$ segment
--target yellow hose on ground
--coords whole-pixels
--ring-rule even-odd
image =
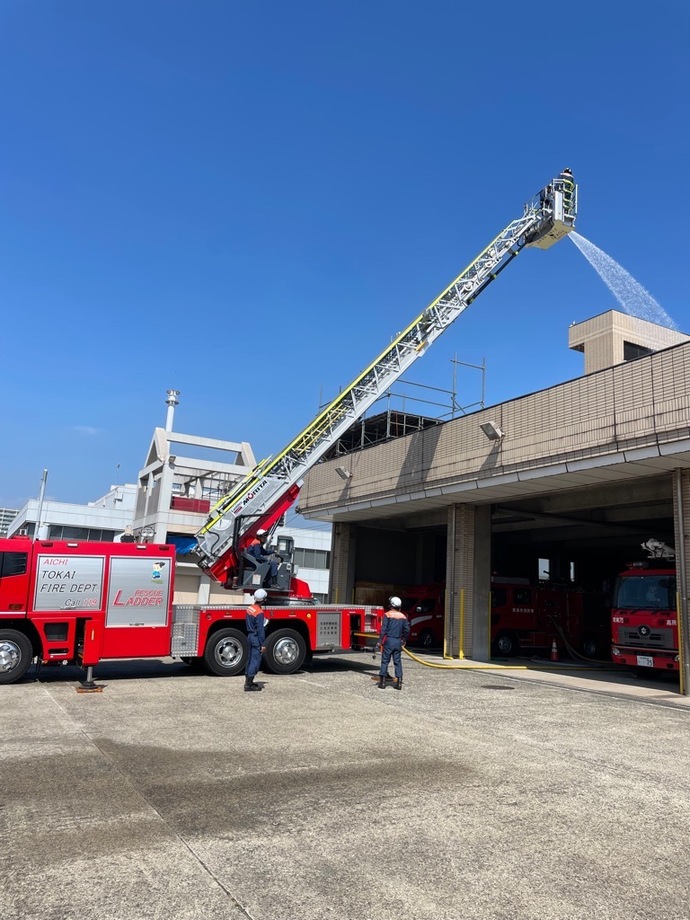
[[[408,657],[425,666],[438,669],[455,670],[516,670],[551,671],[561,671],[571,673],[580,673],[584,671],[594,670],[599,671],[619,671],[620,669],[614,666],[610,668],[571,668],[560,666],[560,667],[548,665],[500,665],[488,663],[486,664],[461,664],[453,665],[439,664],[427,661],[410,652],[408,648],[404,646],[403,650]]]

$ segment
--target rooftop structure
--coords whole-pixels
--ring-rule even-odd
[[[568,344],[571,349],[583,352],[585,357],[585,374],[596,372],[680,343],[690,341],[690,336],[649,321],[614,310],[611,310],[579,323],[574,323],[570,326]]]

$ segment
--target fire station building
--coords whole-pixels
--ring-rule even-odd
[[[681,597],[687,598],[690,519],[690,337],[614,310],[569,327],[569,347],[584,352],[585,374],[580,378],[445,422],[421,426],[410,433],[332,455],[309,472],[298,503],[305,517],[332,521],[331,602],[376,600],[362,592],[403,583],[445,582],[445,634],[448,653],[486,661],[490,656],[489,598],[492,575],[539,577],[545,567],[550,576],[603,585],[631,559],[641,556],[640,544],[651,537],[675,545]]]

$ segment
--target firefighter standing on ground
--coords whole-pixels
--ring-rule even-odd
[[[262,655],[266,650],[265,646],[264,603],[268,593],[263,589],[258,589],[253,596],[253,603],[247,608],[245,620],[249,650],[244,687],[244,691],[262,691],[262,687],[253,681],[259,669]]]
[[[389,608],[384,614],[378,646],[382,649],[378,688],[385,689],[386,683],[386,675],[391,657],[393,658],[395,677],[394,688],[401,690],[403,674],[401,650],[405,645],[410,633],[410,624],[401,609],[402,603],[399,597],[394,596],[389,599]]]

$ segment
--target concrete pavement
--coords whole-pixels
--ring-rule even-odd
[[[289,677],[260,674],[264,693],[243,694],[241,678],[211,678],[173,662],[107,663],[95,670],[102,693],[78,694],[76,669],[44,670],[39,680],[0,688],[0,886],[3,916],[30,920],[325,920],[686,920],[690,920],[687,829],[690,824],[690,753],[687,702],[671,683],[615,682],[601,673],[594,682],[567,672],[444,668],[442,659],[424,656],[435,668],[406,658],[404,691],[376,690],[370,654],[316,660],[311,669]]]

